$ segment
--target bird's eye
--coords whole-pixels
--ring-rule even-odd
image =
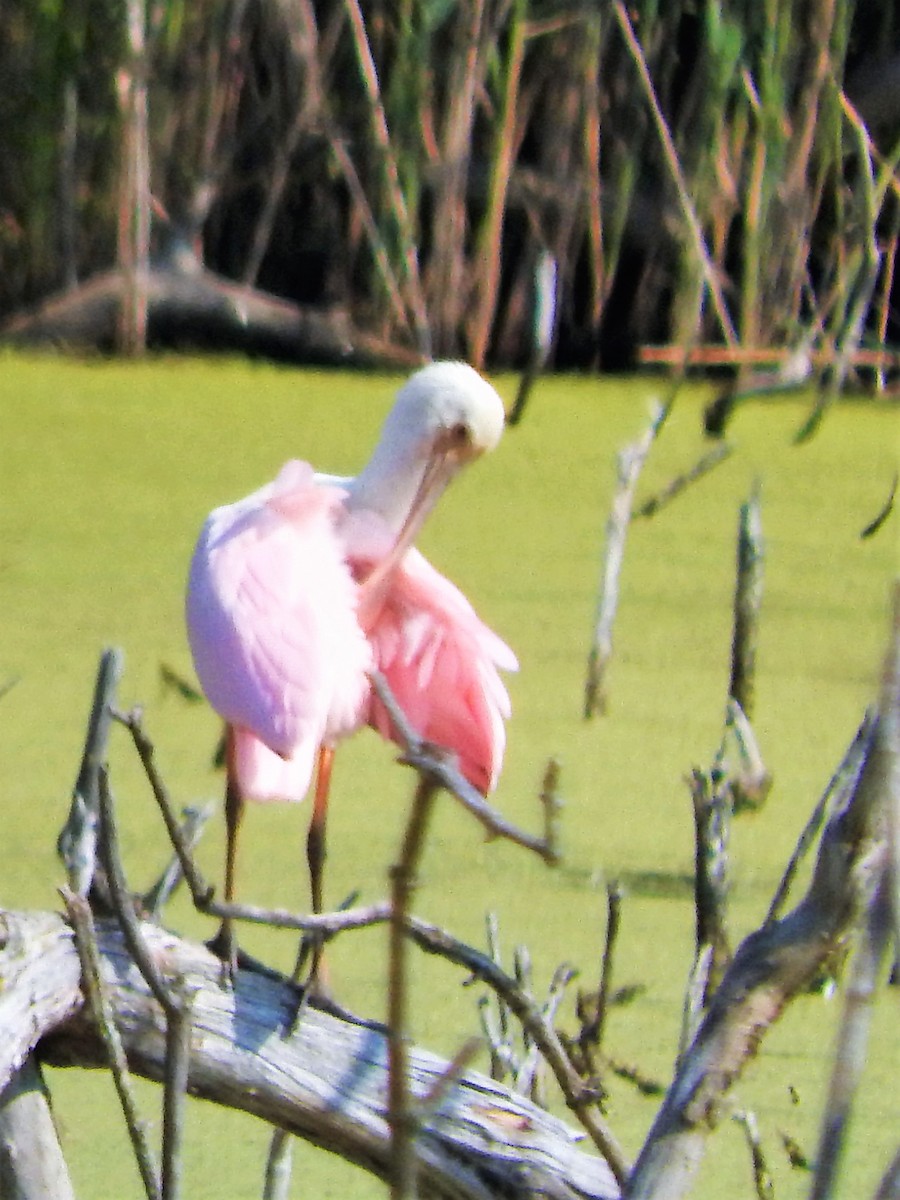
[[[461,422],[453,426],[449,432],[449,436],[451,443],[457,446],[463,446],[467,444],[471,441],[471,432],[468,426]]]

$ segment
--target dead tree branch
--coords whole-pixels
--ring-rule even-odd
[[[808,892],[792,912],[779,920],[771,919],[742,942],[688,1051],[682,1056],[672,1084],[643,1147],[625,1192],[629,1200],[674,1200],[686,1194],[698,1166],[708,1134],[718,1124],[725,1096],[769,1028],[792,998],[803,990],[847,940],[873,900],[887,860],[883,823],[894,769],[892,733],[894,728],[900,673],[900,604],[895,604],[895,619],[880,712],[868,728],[862,749],[864,763],[851,789],[832,810],[821,840]]]
[[[213,954],[150,923],[141,922],[141,937],[164,977],[180,979],[193,996],[187,1084],[189,1093],[247,1112],[340,1155],[387,1180],[392,1156],[387,1113],[387,1043],[381,1031],[308,1007],[296,1029],[285,1036],[296,1009],[296,990],[287,982],[240,970],[233,991],[220,987],[220,962]],[[541,1196],[613,1200],[619,1191],[608,1165],[576,1147],[577,1137],[565,1124],[482,1075],[464,1072],[421,1128],[417,1144],[419,1196],[482,1200],[496,1194],[522,1199]],[[70,927],[60,915],[7,912],[1,918],[0,970],[6,983],[0,995],[0,1089],[36,1048],[43,1061],[59,1066],[105,1066],[106,1050],[80,988],[82,972]],[[96,922],[96,938],[105,993],[133,1074],[159,1081],[165,1074],[167,1053],[164,1014],[132,958],[116,920],[104,918]],[[410,1084],[416,1097],[428,1096],[448,1064],[425,1050],[409,1048]]]

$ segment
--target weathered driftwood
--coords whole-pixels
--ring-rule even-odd
[[[380,1029],[306,1007],[294,1033],[289,1028],[297,1007],[297,992],[286,982],[241,970],[233,992],[220,985],[221,963],[203,947],[186,942],[156,925],[144,923],[141,931],[157,967],[184,994],[191,994],[192,1030],[188,1078],[188,1092],[253,1114],[386,1178],[390,1168],[390,1132],[387,1119],[387,1038]],[[416,1140],[420,1196],[444,1197],[617,1197],[620,1192],[606,1163],[578,1147],[579,1136],[557,1119],[480,1074],[467,1071],[452,1085]],[[0,1088],[14,1075],[35,1049],[40,1059],[56,1066],[105,1066],[103,1045],[81,991],[81,969],[71,930],[62,917],[44,913],[2,913],[0,945]],[[163,1078],[167,1037],[163,1013],[131,958],[116,922],[108,918],[95,923],[105,989],[132,1072],[153,1079]],[[411,1088],[415,1096],[426,1096],[447,1067],[444,1061],[422,1049],[409,1049]]]

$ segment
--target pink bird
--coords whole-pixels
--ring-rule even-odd
[[[353,480],[318,474],[305,462],[288,461],[275,480],[245,499],[213,510],[202,529],[191,563],[186,606],[189,639],[197,674],[210,704],[226,720],[226,902],[234,897],[237,834],[246,800],[302,800],[317,774],[307,848],[313,909],[321,912],[326,813],[333,751],[339,741],[368,723],[386,738],[398,740],[390,718],[370,683],[370,671],[381,671],[407,719],[422,737],[455,753],[463,775],[484,794],[494,787],[502,764],[509,699],[497,669],[516,670],[515,654],[480,620],[463,594],[411,545],[426,516],[459,469],[499,443],[505,416],[498,394],[475,370],[461,362],[438,362],[417,371],[400,391],[369,463]],[[213,944],[233,970],[237,946],[227,918]]]

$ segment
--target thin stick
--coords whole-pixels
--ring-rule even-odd
[[[751,1157],[755,1190],[758,1200],[771,1200],[774,1196],[774,1184],[761,1143],[757,1121],[754,1113],[748,1110],[737,1110],[732,1117],[742,1127]]]
[[[868,539],[880,529],[890,515],[893,510],[898,487],[900,483],[900,474],[894,473],[888,496],[878,513],[859,533],[860,540]]]
[[[543,808],[544,816],[544,842],[550,855],[550,862],[558,862],[562,857],[560,849],[561,837],[561,818],[563,802],[559,794],[559,783],[561,771],[561,765],[558,759],[551,757],[547,763],[539,797]]]
[[[847,989],[827,1102],[822,1124],[813,1185],[809,1200],[826,1200],[833,1194],[839,1160],[842,1152],[851,1106],[864,1067],[866,1043],[877,977],[888,945],[896,931],[895,916],[896,881],[893,877],[890,833],[875,892],[869,904],[863,936],[858,947]],[[874,811],[869,818],[874,827],[881,820],[890,828],[899,795],[894,789],[900,776],[900,740],[897,735],[900,724],[900,584],[896,584],[893,591],[892,636],[886,658],[877,720],[869,753],[858,787],[868,786],[882,802],[882,812]]]
[[[175,816],[167,788],[156,766],[154,758],[154,745],[143,728],[141,711],[133,708],[128,714],[115,710],[112,715],[129,730],[154,796],[160,808],[171,841],[180,861],[185,880],[190,888],[196,906],[202,909],[213,896],[213,888],[207,884],[197,869],[181,835],[179,824]]]
[[[707,995],[709,976],[713,958],[713,946],[707,942],[697,948],[689,976],[683,1004],[681,1029],[676,1064],[680,1062],[691,1043],[698,1029],[703,1016],[705,995]]]
[[[284,1129],[276,1129],[272,1135],[266,1165],[263,1195],[263,1200],[287,1200],[288,1196],[292,1172],[294,1137]]]
[[[593,639],[588,661],[583,716],[587,719],[606,712],[608,700],[605,679],[613,648],[613,628],[618,602],[618,586],[634,493],[638,478],[651,448],[671,409],[672,398],[664,405],[658,405],[647,429],[640,439],[622,450],[617,457],[617,484],[608,521]]]
[[[827,815],[835,808],[843,804],[847,796],[854,790],[865,761],[867,749],[870,743],[874,718],[873,713],[866,713],[853,740],[803,829],[773,897],[764,924],[769,924],[778,918],[786,902],[789,892],[803,859],[815,840]]]
[[[547,1107],[540,1068],[542,1060],[540,1047],[529,1037],[528,1050],[516,1073],[514,1084],[515,1090],[542,1107]],[[555,971],[548,990],[548,995],[541,1009],[541,1014],[548,1027],[552,1028],[559,1007],[564,997],[566,988],[576,976],[576,971],[567,964],[561,964]]]
[[[900,1148],[897,1152],[880,1183],[877,1192],[873,1195],[873,1200],[900,1200]]]
[[[712,955],[707,974],[704,1006],[708,1004],[731,958],[727,932],[727,901],[729,884],[728,861],[728,847],[732,807],[728,783],[715,768],[709,773],[694,769],[689,781],[695,825],[695,887],[696,947],[698,958],[704,946],[712,946]]]
[[[734,447],[726,442],[719,442],[707,452],[689,469],[671,480],[667,485],[636,508],[633,514],[634,518],[646,518],[654,515],[684,492],[692,484],[701,480],[733,453]]]
[[[447,932],[411,915],[406,923],[410,936],[426,952],[436,954],[462,967],[484,982],[507,1004],[538,1047],[559,1085],[566,1102],[609,1165],[620,1185],[624,1186],[629,1174],[629,1164],[613,1133],[597,1109],[597,1092],[577,1074],[556,1031],[549,1026],[535,1002],[524,994],[513,979],[504,972],[486,955],[460,942]]]
[[[558,278],[558,266],[556,258],[545,249],[540,252],[534,274],[534,303],[531,328],[532,338],[529,359],[521,378],[514,403],[507,418],[507,425],[515,426],[521,421],[531,390],[539,374],[546,364],[552,346],[556,317]]]
[[[754,696],[759,619],[763,590],[763,575],[764,553],[759,488],[757,484],[748,500],[741,505],[737,546],[737,566],[735,590],[731,666],[729,696],[737,701],[746,717],[752,718]]]
[[[593,1045],[597,1051],[601,1049],[608,1011],[613,971],[614,954],[617,943],[621,917],[621,910],[624,891],[618,881],[613,881],[607,884],[607,917],[606,932],[597,999],[597,1011],[594,1027],[591,1031]]]
[[[556,862],[555,848],[547,844],[546,840],[526,833],[510,823],[486,801],[482,795],[463,777],[440,747],[433,747],[419,737],[396,702],[384,677],[376,670],[369,674],[373,686],[404,745],[404,751],[400,761],[422,773],[430,774],[438,784],[455,796],[472,815],[476,817],[492,836],[502,837],[532,851],[551,864]]]
[[[185,878],[181,859],[177,853],[165,868],[157,881],[143,896],[142,905],[152,919],[159,921],[163,909],[177,887]],[[199,841],[205,827],[216,810],[216,806],[211,803],[201,808],[190,806],[183,808],[183,822],[180,828],[180,839],[188,854],[191,854]]]
[[[412,895],[417,885],[417,872],[428,823],[438,791],[438,783],[433,777],[423,774],[418,781],[399,859],[390,871],[392,900],[389,940],[388,1045],[389,1063],[389,1121],[392,1137],[391,1166],[391,1195],[394,1200],[413,1200],[416,1195],[416,1140],[420,1119],[410,1092],[409,1075],[409,1044],[408,1003],[409,999],[407,923]]]
[[[183,1143],[184,1101],[187,1087],[191,1024],[188,1006],[163,977],[145,943],[131,897],[127,889],[119,849],[114,808],[105,767],[99,773],[101,853],[107,873],[111,899],[125,942],[138,969],[166,1016],[166,1050],[163,1103],[162,1160],[162,1200],[178,1200],[181,1177],[181,1148]]]
[[[57,841],[57,851],[66,869],[70,888],[78,895],[87,896],[95,879],[97,830],[99,815],[98,774],[107,754],[112,707],[123,667],[123,655],[119,649],[107,648],[101,655],[97,673],[81,763],[73,790],[70,812]]]
[[[75,942],[82,968],[85,993],[99,1033],[107,1051],[109,1065],[144,1188],[148,1200],[162,1200],[158,1179],[159,1175],[146,1135],[146,1128],[138,1113],[126,1057],[119,1034],[114,1022],[112,1009],[103,984],[92,914],[85,898],[64,887],[61,892],[75,935]]]

